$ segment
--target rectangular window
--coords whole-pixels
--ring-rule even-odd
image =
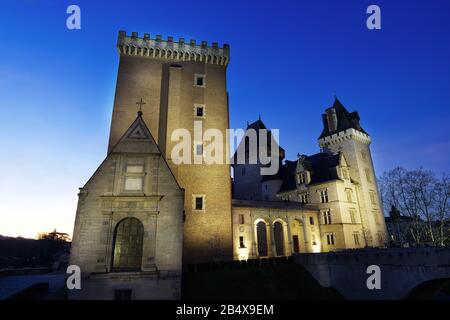
[[[305,184],[306,182],[306,177],[305,173],[301,172],[303,173],[299,173],[298,176],[298,184]]]
[[[359,233],[353,233],[354,241],[355,245],[359,245],[360,243],[359,237]]]
[[[239,237],[240,248],[245,248],[244,241],[244,237],[242,236]]]
[[[328,201],[328,193],[326,189],[322,190],[320,190],[320,195],[321,203],[327,203]]]
[[[312,217],[309,218],[310,224],[310,225],[314,225],[314,218]]]
[[[308,194],[306,193],[301,193],[303,194],[299,194],[300,202],[306,204],[308,203]]]
[[[125,190],[130,191],[141,191],[142,189],[143,181],[143,177],[126,177],[125,180]]]
[[[356,221],[356,210],[354,209],[349,209],[349,210],[351,221],[352,224],[358,223]]]
[[[196,107],[196,116],[199,117],[203,117],[204,115],[204,108],[202,107]]]
[[[331,216],[331,211],[328,209],[322,211],[323,221],[324,224],[330,224],[332,223]]]
[[[194,77],[194,86],[201,87],[206,87],[206,76],[203,74],[195,74]]]
[[[114,300],[131,300],[132,294],[132,290],[130,289],[116,289],[118,290],[114,290]]]
[[[335,244],[335,240],[334,235],[333,233],[328,233],[326,234],[327,244],[329,245],[333,245]]]
[[[348,203],[349,202],[353,202],[353,193],[352,189],[349,188],[345,189],[345,190],[347,198]]]
[[[374,191],[373,190],[369,191],[369,192],[371,204],[374,204],[375,206],[376,202],[376,195]]]
[[[294,253],[298,253],[300,252],[300,248],[298,235],[293,235],[293,243]]]
[[[376,224],[379,225],[380,225],[381,221],[380,223],[380,215],[378,211],[379,210],[374,210],[373,213],[374,219]]]
[[[371,171],[368,167],[367,169],[366,167],[365,172],[367,182],[370,182],[368,183],[372,182],[372,178]]]
[[[198,142],[195,146],[195,155],[198,156],[202,156],[203,154],[203,144],[199,143]]]
[[[348,169],[346,168],[342,168],[342,172],[343,178],[348,180],[349,178]]]
[[[123,189],[126,191],[141,191],[143,190],[144,178],[144,165],[139,163],[135,163],[133,162],[138,160],[134,160],[130,163],[127,163],[125,167]]]
[[[203,195],[193,195],[193,209],[196,210],[205,210],[205,196]]]
[[[239,224],[244,224],[244,215],[243,214],[239,214]]]
[[[194,117],[199,118],[205,118],[206,116],[206,108],[204,104],[194,104]]]

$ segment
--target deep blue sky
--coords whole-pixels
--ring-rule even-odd
[[[146,33],[189,38],[231,44],[231,60],[228,70],[231,128],[241,127],[261,115],[267,126],[280,129],[280,141],[291,160],[298,152],[310,154],[318,151],[317,138],[321,131],[321,113],[332,103],[335,92],[349,111],[359,110],[363,127],[373,138],[373,156],[378,174],[397,165],[413,168],[422,165],[439,173],[450,171],[450,131],[447,126],[450,121],[450,0],[369,1],[361,0],[312,1],[121,1],[5,0],[0,7],[0,38],[2,42],[0,53],[0,130],[2,141],[0,196],[2,201],[0,234],[34,236],[36,232],[56,228],[71,232],[75,213],[77,188],[83,185],[105,156],[113,101],[118,62],[115,46],[118,29]],[[71,4],[80,5],[82,15],[82,30],[70,32],[66,27],[66,7]],[[382,31],[371,31],[366,28],[366,7],[371,4],[380,5],[382,14]]]

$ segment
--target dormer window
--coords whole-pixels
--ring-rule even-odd
[[[306,173],[304,172],[302,172],[297,175],[297,180],[298,184],[305,184],[306,182]]]
[[[348,169],[344,167],[343,169],[342,167],[342,173],[343,179],[344,179],[348,180],[349,178],[349,174]]]

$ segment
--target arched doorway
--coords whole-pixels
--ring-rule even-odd
[[[112,267],[113,271],[137,271],[141,270],[142,260],[143,242],[144,228],[141,222],[135,218],[125,218],[118,223],[115,229],[114,236],[113,252]]]
[[[267,226],[265,222],[263,221],[259,221],[256,225],[258,252],[259,257],[263,257],[268,256],[268,252],[267,231]]]
[[[275,245],[276,255],[279,256],[283,256],[285,255],[284,242],[284,232],[282,223],[278,221],[276,221],[273,226],[274,230],[274,235]]]

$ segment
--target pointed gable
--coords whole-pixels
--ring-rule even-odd
[[[144,121],[142,117],[142,113],[139,112],[137,118],[119,140],[117,144],[112,148],[110,153],[118,152],[141,153],[154,153],[161,154],[156,142]]]

